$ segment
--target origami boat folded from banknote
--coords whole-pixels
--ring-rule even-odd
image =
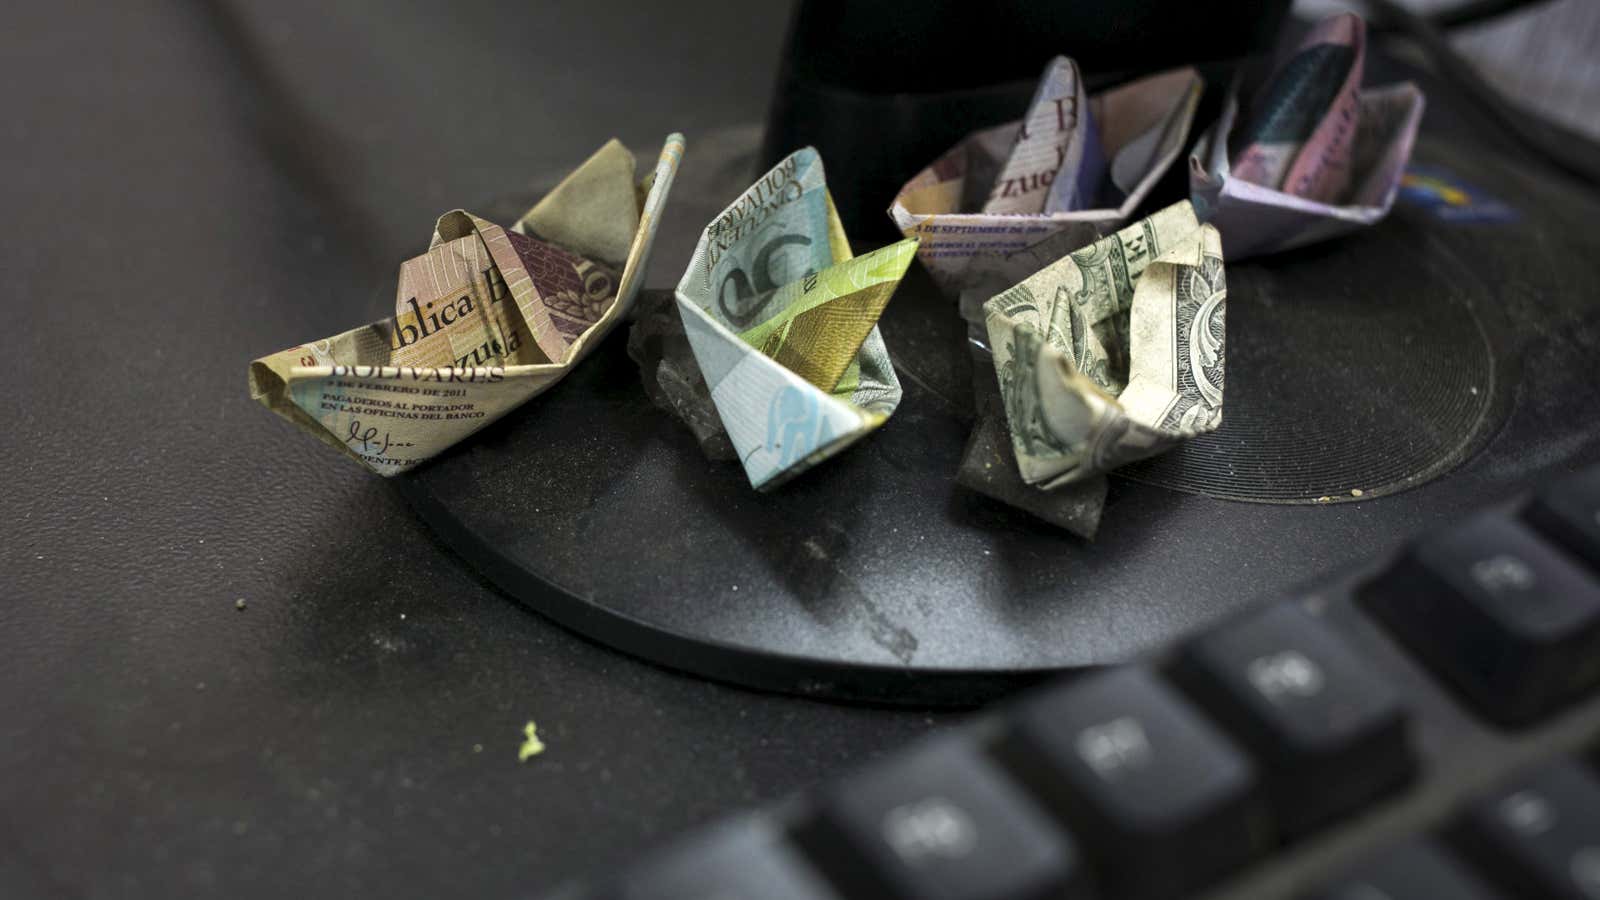
[[[675,293],[677,306],[690,347],[723,426],[754,488],[769,489],[845,448],[886,421],[899,404],[902,392],[876,321],[913,258],[916,240],[902,241],[854,258],[827,189],[822,161],[814,149],[805,148],[779,162],[706,227]]]
[[[919,257],[942,290],[953,295],[986,279],[1005,256],[1056,236],[1071,246],[1082,246],[1122,226],[1182,152],[1204,84],[1193,68],[1182,68],[1146,77],[1091,97],[1087,95],[1077,65],[1063,56],[1050,62],[1023,119],[974,132],[910,180],[897,195],[888,213],[905,236],[920,238]]]
[[[1047,489],[1075,482],[1165,450],[1221,424],[1224,391],[1226,290],[1221,242],[1216,228],[1199,223],[1189,202],[1180,202],[1062,258],[984,304],[989,341],[1017,466],[1024,482]]]
[[[662,209],[684,148],[682,135],[668,136],[655,168],[636,183],[634,157],[620,142],[610,140],[508,230],[458,209],[439,218],[428,253],[401,264],[395,316],[329,338],[300,345],[255,361],[248,372],[252,398],[385,477],[407,470],[481,428],[563,378],[626,314],[644,273]]]
[[[1230,261],[1320,241],[1377,222],[1390,212],[1425,109],[1423,93],[1410,82],[1363,90],[1365,25],[1358,16],[1342,13],[1319,24],[1259,89],[1234,85],[1218,121],[1198,140],[1189,160],[1192,200],[1201,218],[1219,228]]]

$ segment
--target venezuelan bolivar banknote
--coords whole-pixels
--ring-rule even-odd
[[[1064,257],[989,300],[984,307],[993,359],[1019,472],[1025,482],[1046,489],[1081,480],[1175,446],[1181,440],[1216,428],[1221,423],[1225,364],[1225,285],[1221,243],[1216,228],[1198,223],[1190,203],[1180,202]]]
[[[1236,86],[1226,100],[1220,120],[1199,139],[1189,161],[1192,199],[1201,218],[1220,229],[1230,261],[1307,244],[1378,221],[1391,209],[1425,106],[1421,91],[1409,82],[1365,91],[1361,87],[1365,55],[1365,24],[1357,15],[1345,13],[1320,22],[1258,88]]]
[[[686,335],[724,427],[753,487],[766,490],[835,454],[886,421],[900,402],[902,392],[876,322],[914,256],[915,240],[905,240],[854,258],[827,190],[822,159],[808,147],[790,155],[765,174],[706,227],[675,293]]]
[[[1082,246],[1121,226],[1182,152],[1203,86],[1195,70],[1184,68],[1153,75],[1093,96],[1087,95],[1076,63],[1059,56],[1048,64],[1023,119],[974,132],[911,179],[895,198],[888,213],[904,235],[921,239],[918,255],[941,290],[953,296],[994,274],[1005,256],[1060,235],[1069,246]]]
[[[616,139],[606,143],[508,230],[461,210],[440,217],[428,253],[401,264],[395,317],[257,359],[248,370],[251,397],[379,474],[389,476],[407,470],[486,425],[561,379],[625,316],[646,266],[660,215],[685,146],[681,134],[668,137],[655,167],[637,182],[634,156]]]

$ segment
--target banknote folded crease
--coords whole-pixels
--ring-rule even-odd
[[[553,385],[583,359],[629,310],[643,274],[663,207],[684,148],[682,136],[668,136],[655,167],[636,182],[634,156],[616,139],[606,143],[508,230],[460,209],[439,217],[428,252],[401,264],[394,317],[287,349],[252,362],[248,380],[253,399],[385,477],[414,467]]]
[[[1425,109],[1423,93],[1409,82],[1368,89],[1361,88],[1365,57],[1365,24],[1360,17],[1346,12],[1323,21],[1258,85],[1247,78],[1234,83],[1218,120],[1200,137],[1190,155],[1189,171],[1192,199],[1201,218],[1219,228],[1230,261],[1310,244],[1377,222],[1391,209]]]
[[[677,306],[688,343],[723,426],[753,486],[767,490],[840,451],[883,423],[900,403],[901,389],[876,322],[914,256],[916,240],[904,240],[859,257],[853,255],[827,189],[822,159],[808,147],[790,155],[766,173],[706,227],[676,290]]]
[[[1046,489],[1084,480],[1124,464],[1167,450],[1188,438],[1221,425],[1225,361],[1225,285],[1221,241],[1216,228],[1199,223],[1189,202],[1181,202],[1066,256],[990,299],[984,306],[990,348],[1018,469],[1024,482]]]
[[[1061,56],[1049,62],[1023,119],[974,132],[907,182],[888,212],[904,236],[920,238],[918,256],[941,289],[952,296],[999,275],[1007,285],[1023,275],[1003,267],[1005,257],[1044,241],[1063,241],[1073,247],[1082,246],[1122,226],[1182,152],[1204,84],[1192,67],[1154,74],[1090,97],[1076,63]]]

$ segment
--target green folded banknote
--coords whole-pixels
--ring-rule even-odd
[[[253,399],[381,475],[390,476],[411,468],[495,420],[566,376],[628,312],[645,270],[660,216],[684,149],[682,135],[669,135],[654,168],[638,181],[634,156],[617,140],[606,143],[508,230],[459,209],[439,218],[428,252],[401,265],[394,317],[275,353],[251,363],[248,382]]]
[[[987,331],[1018,470],[1025,482],[1046,489],[1078,481],[1168,449],[1183,440],[1220,426],[1223,406],[1226,293],[1220,235],[1214,227],[1200,224],[1186,200],[1069,254],[984,303]]]
[[[859,257],[853,255],[827,190],[822,159],[809,147],[790,155],[764,175],[706,227],[675,293],[687,339],[723,425],[753,487],[767,490],[840,451],[885,422],[901,401],[901,389],[876,322],[915,254],[916,240],[904,240]]]

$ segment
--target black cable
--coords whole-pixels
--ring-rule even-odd
[[[1547,4],[1551,0],[1467,0],[1455,6],[1430,13],[1427,18],[1436,27],[1442,30],[1448,30],[1473,25],[1515,12],[1523,11],[1531,7]]]
[[[1439,30],[1448,31],[1480,24],[1514,13],[1526,11],[1547,4],[1552,0],[1465,0],[1457,5],[1427,13],[1424,18]],[[1369,33],[1383,35],[1394,33],[1400,29],[1396,24],[1380,21],[1369,22]]]
[[[1483,78],[1471,64],[1457,53],[1436,23],[1405,8],[1392,0],[1365,0],[1367,7],[1386,25],[1416,42],[1432,64],[1436,74],[1452,83],[1501,127],[1504,133],[1551,164],[1591,184],[1600,184],[1600,147],[1587,137],[1520,108],[1507,99]],[[1484,2],[1466,4],[1470,6],[1489,6]]]

